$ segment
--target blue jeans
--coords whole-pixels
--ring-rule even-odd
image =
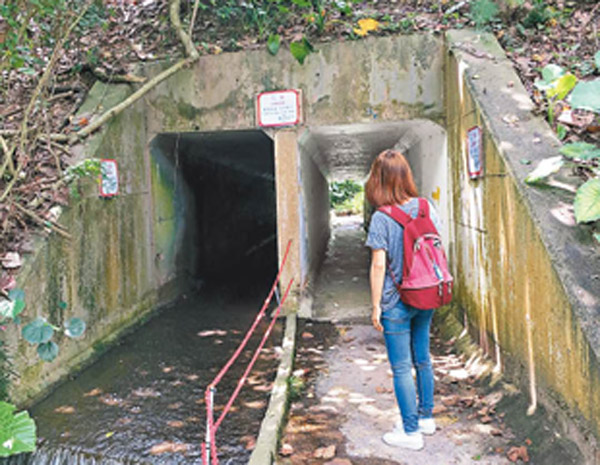
[[[393,374],[395,392],[405,432],[410,433],[418,430],[418,418],[432,418],[434,387],[433,372],[429,349],[430,338],[429,333],[433,314],[433,310],[420,310],[400,302],[394,307],[382,312],[381,318],[388,355]],[[415,384],[411,371],[415,365],[417,385],[415,391]]]

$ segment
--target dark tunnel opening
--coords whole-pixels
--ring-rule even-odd
[[[172,167],[176,208],[182,218],[181,222],[179,244],[175,253],[175,266],[179,275],[184,274],[196,283],[205,283],[212,286],[225,286],[237,292],[260,288],[264,293],[274,278],[277,270],[277,234],[274,165],[274,145],[272,140],[261,131],[228,131],[223,132],[164,134],[157,137],[156,143],[159,154],[167,157]],[[177,186],[177,178],[182,181]]]

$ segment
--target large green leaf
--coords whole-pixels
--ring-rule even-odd
[[[54,360],[58,356],[59,349],[58,345],[52,341],[50,341],[38,345],[37,351],[39,356],[43,361],[50,362]]]
[[[542,69],[542,79],[535,81],[534,86],[543,91],[546,91],[553,88],[556,81],[564,75],[564,69],[557,65],[553,64],[549,64]]]
[[[22,333],[23,337],[31,344],[39,344],[48,342],[52,338],[54,331],[51,325],[47,323],[44,319],[39,317],[33,321],[24,327],[23,326]]]
[[[600,113],[600,79],[596,79],[592,81],[580,82],[575,86],[570,97],[570,102],[573,107],[577,109],[584,109]]]
[[[30,418],[28,413],[25,411],[14,414],[16,406],[4,402],[0,402],[0,457],[6,457],[25,452],[31,452],[35,450],[36,440],[36,427],[33,419]]]
[[[564,164],[564,160],[562,156],[556,156],[541,160],[533,171],[525,178],[525,182],[529,184],[534,184],[539,183],[552,174],[556,173]]]
[[[589,180],[577,189],[577,191],[574,204],[575,216],[578,223],[589,222],[595,221],[600,219],[600,179],[594,179]]]
[[[305,59],[308,55],[314,51],[312,44],[304,37],[301,42],[292,42],[290,45],[290,51],[296,60],[302,65],[303,65]]]
[[[65,325],[65,333],[68,337],[75,338],[80,337],[85,332],[86,326],[85,322],[79,318],[70,318]]]
[[[563,68],[557,65],[553,64],[547,64],[542,70],[542,77],[544,81],[548,82],[552,82],[557,79],[564,75],[565,72]]]
[[[24,301],[20,299],[19,299],[15,301],[14,300],[14,304],[12,313],[12,317],[13,319],[17,317],[24,310],[26,305]]]
[[[573,158],[583,160],[591,160],[596,158],[600,158],[600,147],[597,147],[596,145],[584,142],[576,142],[572,143],[566,144],[560,149],[560,153],[569,158]]]
[[[562,76],[559,79],[552,83],[552,85],[546,92],[547,96],[551,98],[556,97],[560,100],[564,99],[577,83],[577,79],[574,75],[569,73]]]
[[[276,34],[271,34],[268,39],[267,44],[267,48],[269,52],[273,55],[277,54],[279,50],[281,42],[281,38],[280,35]]]

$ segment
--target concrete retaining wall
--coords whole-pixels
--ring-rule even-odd
[[[60,221],[74,238],[69,241],[55,235],[38,240],[35,254],[27,257],[24,268],[18,278],[19,284],[25,291],[27,306],[24,318],[46,317],[52,324],[60,326],[69,318],[75,316],[85,320],[88,327],[85,337],[77,341],[54,336],[60,347],[59,357],[52,363],[41,362],[35,351],[13,328],[6,335],[13,366],[18,375],[11,384],[10,395],[15,402],[23,404],[37,397],[53,384],[96,353],[101,353],[106,345],[123,330],[142,317],[160,300],[161,281],[158,277],[151,242],[154,228],[152,210],[149,200],[150,185],[144,144],[138,143],[146,139],[143,105],[139,104],[131,107],[106,127],[104,131],[88,140],[86,146],[74,148],[78,158],[95,157],[119,159],[121,194],[116,198],[103,200],[98,197],[98,186],[96,180],[83,180],[78,187],[78,193],[70,207],[63,212]],[[81,111],[90,111],[101,102],[106,108],[118,102],[129,94],[129,87],[96,85]],[[60,301],[67,302],[67,309],[61,310]]]
[[[578,426],[569,430],[569,435],[579,443],[591,464],[596,462],[594,442],[590,431],[597,434],[600,421],[600,375],[598,361],[598,330],[592,319],[600,310],[600,282],[592,276],[599,269],[599,246],[593,242],[589,228],[575,225],[572,208],[573,194],[560,189],[540,189],[525,185],[523,179],[532,168],[520,162],[525,158],[533,162],[557,154],[558,142],[545,122],[531,114],[532,104],[512,67],[493,37],[464,31],[448,33],[447,80],[446,90],[448,141],[451,158],[452,209],[453,213],[451,256],[457,279],[457,300],[480,344],[497,361],[497,367],[512,376],[530,396],[533,409],[541,397],[564,422],[571,415]],[[476,125],[482,126],[484,136],[485,174],[480,180],[469,180],[467,173],[466,131]],[[565,172],[562,185],[576,185],[576,178]],[[462,50],[471,46],[484,56],[479,58]]]

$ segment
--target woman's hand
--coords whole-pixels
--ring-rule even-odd
[[[377,331],[383,331],[383,328],[381,322],[381,309],[379,305],[373,307],[371,319],[374,327]]]

